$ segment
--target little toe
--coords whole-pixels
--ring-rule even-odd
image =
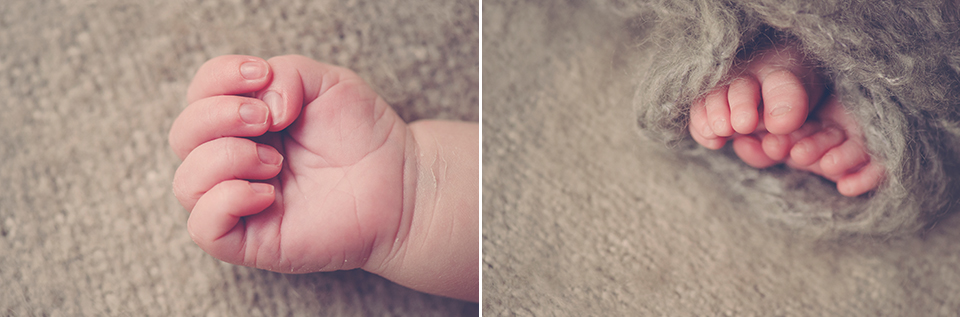
[[[728,88],[728,102],[730,109],[731,126],[737,133],[744,134],[748,134],[752,133],[758,128],[759,118],[758,108],[761,100],[760,85],[756,78],[750,75],[746,75],[738,78],[731,82]]]
[[[878,187],[884,176],[884,168],[880,165],[874,162],[870,162],[858,171],[844,176],[837,181],[837,189],[842,195],[850,197],[855,197],[870,191]]]
[[[704,106],[706,111],[707,121],[711,128],[713,133],[721,137],[727,137],[732,136],[735,132],[731,126],[730,117],[730,107],[727,99],[728,87],[723,87],[708,94],[705,99]]]
[[[696,142],[702,146],[709,149],[713,150],[717,150],[723,147],[726,142],[726,138],[714,137],[716,138],[706,138],[700,135],[700,133],[691,130],[691,135]]]
[[[772,159],[765,154],[760,140],[751,135],[741,135],[733,139],[733,147],[736,154],[747,164],[755,168],[765,168],[777,164],[777,160]]]
[[[790,151],[790,155],[798,164],[805,165],[810,165],[821,159],[827,151],[843,143],[846,139],[845,134],[839,129],[832,127],[827,127],[819,131],[798,141]]]
[[[702,100],[695,103],[691,108],[690,112],[689,131],[696,142],[705,147],[711,149],[717,149],[722,148],[726,141],[725,138],[719,137],[715,134],[710,126],[707,122],[707,115],[703,100]]]
[[[820,165],[824,173],[828,175],[842,175],[855,168],[867,163],[870,159],[862,144],[851,140],[847,140],[838,146],[834,147],[826,152],[822,157],[820,161]]]
[[[780,69],[769,73],[762,79],[761,86],[764,109],[764,115],[763,120],[768,131],[775,134],[788,134],[801,127],[806,120],[809,110],[809,97],[800,79],[787,69]]]

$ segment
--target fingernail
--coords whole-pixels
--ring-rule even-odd
[[[282,115],[283,104],[283,100],[282,96],[278,93],[272,90],[265,93],[261,96],[261,100],[265,102],[269,106],[271,114],[275,121]]]
[[[240,64],[240,72],[243,77],[248,80],[260,79],[266,75],[266,67],[261,62],[257,61],[251,61]]]
[[[258,193],[269,193],[273,192],[274,186],[270,185],[270,184],[251,182],[250,185],[253,190]]]
[[[258,144],[257,147],[258,155],[261,162],[268,165],[278,165],[282,160],[282,156],[267,145]]]
[[[781,106],[774,108],[769,114],[773,117],[778,117],[783,115],[787,113],[791,110],[791,106]]]
[[[239,111],[239,115],[241,119],[244,123],[251,124],[262,124],[266,122],[267,116],[269,110],[265,107],[260,105],[254,104],[245,103],[240,106]]]

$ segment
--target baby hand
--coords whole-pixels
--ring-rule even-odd
[[[377,266],[395,254],[394,244],[404,239],[403,224],[408,223],[412,199],[405,172],[412,167],[405,157],[413,148],[407,126],[387,104],[356,74],[346,69],[320,63],[301,56],[282,56],[266,60],[248,56],[222,56],[210,60],[199,69],[187,91],[188,106],[173,124],[169,138],[172,149],[183,161],[174,178],[174,192],[181,204],[191,212],[187,228],[194,241],[209,254],[226,262],[280,272],[301,273]]]

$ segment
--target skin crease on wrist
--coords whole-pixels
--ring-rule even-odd
[[[479,190],[478,183],[468,175],[479,175],[478,161],[479,153],[473,140],[479,140],[479,127],[472,123],[426,120],[410,123],[409,130],[417,149],[407,152],[407,160],[415,162],[413,168],[407,168],[408,173],[416,175],[415,181],[405,180],[405,186],[413,185],[416,193],[404,195],[415,200],[412,216],[401,225],[398,237],[403,243],[394,245],[387,256],[378,256],[381,260],[368,262],[363,268],[416,290],[476,302],[479,296],[479,247],[476,240],[479,235],[478,200],[470,198]]]

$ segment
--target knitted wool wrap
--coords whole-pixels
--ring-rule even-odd
[[[612,10],[649,24],[652,29],[644,41],[650,57],[639,73],[635,106],[642,134],[665,143],[682,155],[706,162],[742,200],[766,216],[815,233],[838,236],[862,235],[885,236],[915,232],[930,225],[957,206],[960,181],[957,164],[960,145],[960,30],[957,2],[920,1],[901,4],[897,1],[667,1],[643,3],[613,2],[602,3]],[[842,197],[831,183],[809,173],[793,171],[783,167],[755,170],[740,162],[728,149],[719,152],[700,149],[690,138],[687,128],[689,108],[693,101],[704,96],[710,89],[731,80],[737,61],[757,38],[773,33],[792,38],[833,84],[832,90],[861,125],[870,156],[886,167],[886,178],[876,191],[854,198]]]

